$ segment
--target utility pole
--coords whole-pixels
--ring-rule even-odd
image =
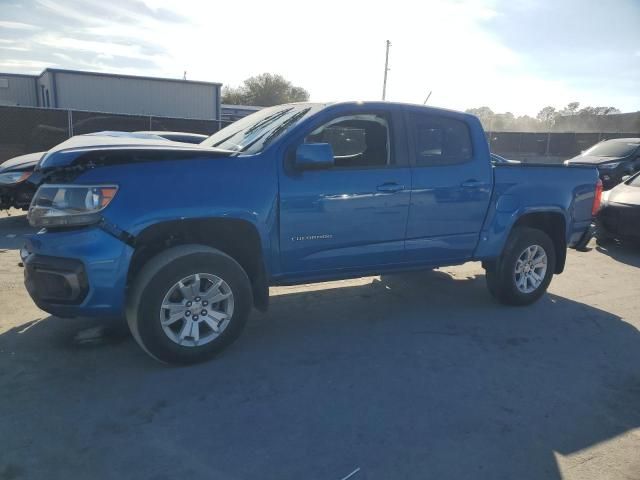
[[[391,43],[389,40],[386,40],[386,50],[385,63],[384,78],[383,85],[382,100],[385,100],[386,94],[387,74],[389,70],[388,66],[389,50]]]

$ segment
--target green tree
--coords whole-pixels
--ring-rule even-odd
[[[550,106],[546,106],[537,114],[536,119],[541,123],[543,127],[550,129],[553,125],[558,114],[555,107]]]
[[[491,118],[494,114],[494,113],[490,108],[486,106],[481,106],[483,107],[471,108],[466,110],[465,112],[474,115],[480,119],[483,120],[487,120]]]
[[[603,106],[596,107],[592,107],[588,106],[578,111],[578,115],[604,115],[620,113],[620,110],[614,107],[601,107]]]
[[[484,129],[488,131],[492,128],[492,124],[493,118],[495,114],[490,108],[486,106],[481,107],[466,109],[465,112],[473,115],[479,118]]]
[[[538,119],[527,115],[516,117],[514,124],[514,131],[531,132],[545,130]]]
[[[246,79],[240,87],[225,87],[222,92],[222,103],[231,104],[261,106],[271,106],[285,103],[307,101],[309,98],[309,93],[302,87],[295,86],[281,75],[268,73],[265,73]]]
[[[575,115],[578,111],[579,105],[580,107],[580,102],[569,102],[566,107],[559,112],[560,115]]]
[[[490,121],[490,127],[492,131],[511,131],[514,129],[515,117],[510,111],[505,113],[498,113],[494,114]]]

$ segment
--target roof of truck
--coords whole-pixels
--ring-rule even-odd
[[[331,106],[350,105],[360,105],[365,106],[380,107],[392,105],[393,106],[401,106],[413,109],[423,109],[435,112],[442,112],[472,117],[476,118],[474,115],[464,112],[456,110],[413,103],[375,100],[371,101],[354,100],[350,101],[324,102],[292,102],[291,105],[305,105],[327,107]]]

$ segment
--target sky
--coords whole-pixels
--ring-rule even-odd
[[[236,87],[247,77],[265,72],[278,73],[310,92],[312,101],[373,100],[381,99],[386,39],[391,40],[386,100],[422,103],[431,90],[430,105],[460,110],[487,105],[497,112],[534,115],[547,104],[560,108],[573,101],[592,106],[614,106],[624,111],[640,111],[640,0],[485,0],[343,1],[325,0],[321,2],[248,0],[232,2],[179,0],[0,0],[0,72],[35,73],[50,67],[181,78],[186,70],[188,79],[217,82]]]

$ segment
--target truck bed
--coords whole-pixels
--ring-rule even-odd
[[[565,239],[567,246],[573,246],[578,242],[592,221],[592,211],[598,174],[596,168],[586,167],[573,168],[562,165],[510,164],[493,166],[494,190],[475,257],[479,259],[495,257],[501,250],[505,242],[504,232],[510,230],[517,219],[528,213],[543,212],[560,215],[564,219],[566,234]]]

